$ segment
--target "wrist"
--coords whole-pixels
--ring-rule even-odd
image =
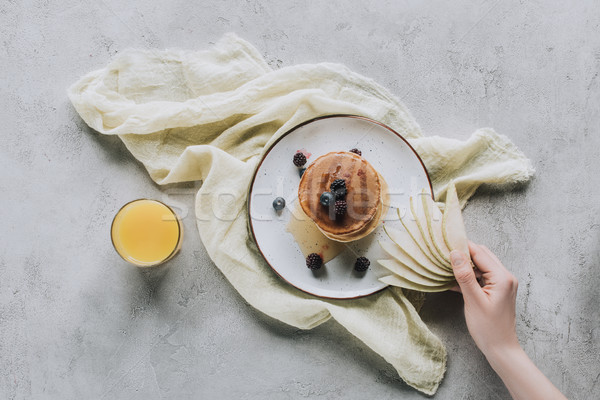
[[[544,375],[535,365],[522,348],[517,342],[511,342],[501,346],[495,346],[486,350],[485,355],[491,366],[502,380],[514,399],[545,400],[551,399],[558,400],[567,400],[560,392]]]
[[[516,335],[509,334],[504,336],[503,338],[489,338],[492,340],[485,341],[481,341],[477,344],[479,348],[489,361],[489,359],[500,359],[507,353],[514,353],[521,348],[520,344]]]
[[[499,374],[505,366],[509,367],[517,360],[523,357],[528,357],[516,339],[504,343],[495,345],[494,345],[481,350],[494,370]]]

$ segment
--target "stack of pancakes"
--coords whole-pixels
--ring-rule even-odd
[[[375,229],[385,212],[383,197],[387,196],[387,184],[370,163],[360,156],[351,152],[330,152],[316,159],[305,171],[300,182],[298,196],[300,205],[308,217],[312,219],[323,234],[333,240],[344,242],[354,241],[364,237]],[[344,179],[347,190],[346,200],[347,204],[347,213],[336,217],[332,207],[321,205],[320,198],[322,193],[329,191],[332,182],[337,179]]]

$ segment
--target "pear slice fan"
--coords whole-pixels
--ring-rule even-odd
[[[404,216],[397,210],[403,229],[383,228],[391,242],[380,242],[381,247],[391,258],[377,261],[392,274],[380,278],[381,281],[390,285],[425,292],[436,292],[448,290],[457,284],[454,278],[450,261],[450,251],[455,250],[460,250],[469,257],[468,243],[460,206],[455,186],[451,183],[447,191],[445,208],[443,214],[437,206],[431,196],[423,190],[419,195],[410,198],[410,213]]]

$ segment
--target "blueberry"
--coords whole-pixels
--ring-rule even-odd
[[[273,204],[273,208],[278,211],[283,210],[281,209],[285,208],[285,199],[281,197],[278,197],[274,199]]]
[[[320,197],[320,203],[324,206],[328,206],[334,202],[335,200],[335,196],[330,192],[324,192]]]
[[[300,168],[299,171],[299,175],[301,178],[306,170],[306,168]]]

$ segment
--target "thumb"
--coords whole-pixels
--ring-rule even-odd
[[[460,287],[464,297],[467,301],[472,298],[479,298],[482,294],[481,288],[477,280],[473,269],[469,260],[464,253],[458,250],[453,250],[450,254],[450,256],[452,267],[456,280]]]

